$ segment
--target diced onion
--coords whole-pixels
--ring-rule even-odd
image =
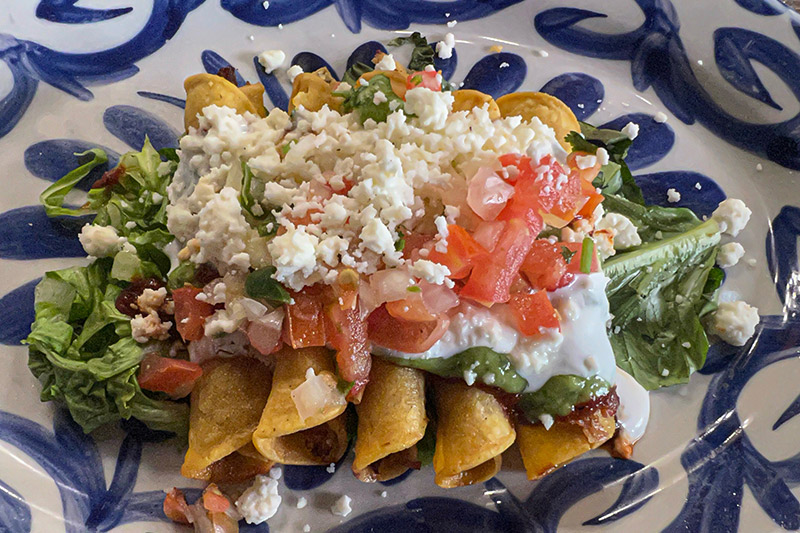
[[[374,273],[370,279],[370,285],[374,294],[376,307],[386,302],[406,299],[408,287],[414,284],[412,279],[408,271],[401,269],[388,269]]]
[[[474,232],[473,237],[483,248],[490,252],[493,250],[506,223],[502,221],[495,221],[491,222],[484,222],[479,225]]]
[[[420,281],[419,286],[421,287],[421,291],[423,302],[430,313],[437,315],[457,306],[459,302],[459,298],[453,290],[443,285],[432,284],[426,281]]]
[[[467,194],[467,202],[471,209],[485,221],[494,220],[504,208],[508,200],[514,194],[514,188],[497,175],[495,171],[487,167],[481,167],[470,181]]]
[[[303,421],[314,416],[323,414],[330,409],[346,404],[345,396],[338,390],[336,378],[330,372],[323,372],[317,376],[312,368],[307,368],[305,381],[291,392],[291,396],[300,417]]]
[[[266,355],[274,352],[281,342],[282,327],[285,314],[283,307],[276,309],[257,320],[251,321],[247,327],[247,336],[252,346],[262,355]]]

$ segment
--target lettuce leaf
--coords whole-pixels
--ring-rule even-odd
[[[612,317],[610,338],[618,366],[633,376],[641,385],[650,390],[674,384],[687,382],[690,375],[704,364],[709,344],[701,320],[701,315],[706,313],[722,278],[714,265],[720,239],[719,228],[714,220],[710,219],[687,230],[664,239],[646,242],[637,249],[617,254],[604,263],[603,270],[610,279],[607,290]]]
[[[35,316],[30,335],[24,342],[29,345],[29,368],[42,384],[41,401],[59,401],[64,403],[77,423],[88,433],[105,424],[134,417],[154,429],[185,435],[188,427],[188,405],[182,403],[151,397],[140,388],[136,378],[143,355],[143,347],[131,337],[130,318],[116,309],[116,299],[132,278],[139,276],[165,278],[171,262],[161,249],[173,239],[166,226],[166,188],[176,167],[168,152],[163,155],[171,162],[162,164],[162,157],[146,140],[142,151],[126,153],[119,162],[124,171],[117,182],[89,191],[86,204],[78,210],[61,208],[64,198],[92,167],[106,160],[101,150],[91,150],[95,158],[59,180],[41,195],[50,215],[83,215],[95,212],[94,224],[112,225],[134,248],[119,252],[112,258],[100,258],[85,267],[75,267],[47,273],[35,289]]]
[[[428,42],[419,32],[415,32],[410,35],[405,37],[399,37],[392,40],[386,44],[390,47],[397,47],[409,44],[413,46],[411,57],[407,68],[412,71],[423,71],[427,65],[434,65],[435,52],[432,46]]]

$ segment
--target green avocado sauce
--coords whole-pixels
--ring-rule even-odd
[[[559,416],[565,416],[572,412],[574,406],[607,394],[611,388],[608,382],[598,376],[593,376],[586,378],[574,375],[558,375],[550,378],[540,390],[522,394],[518,406],[531,422],[537,422],[542,415]]]
[[[516,394],[524,391],[527,386],[527,381],[517,373],[506,355],[498,353],[486,347],[473,347],[447,358],[420,359],[387,357],[386,359],[400,366],[410,367],[420,369],[442,377],[463,379],[465,372],[473,371],[476,375],[476,381],[502,389],[507,392]]]

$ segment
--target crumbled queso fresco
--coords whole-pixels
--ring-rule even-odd
[[[295,290],[319,282],[332,282],[340,264],[367,275],[385,267],[407,267],[414,277],[438,284],[449,284],[449,272],[445,266],[422,259],[412,263],[395,246],[402,233],[416,230],[436,235],[438,247],[446,247],[447,227],[465,203],[468,179],[482,166],[496,167],[498,153],[526,153],[536,160],[547,154],[563,155],[552,130],[535,118],[528,122],[517,116],[491,121],[487,106],[468,112],[452,112],[453,94],[418,88],[407,91],[405,109],[392,113],[384,124],[368,120],[362,126],[353,114],[341,114],[325,106],[315,113],[298,107],[292,117],[277,108],[265,118],[212,105],[203,110],[198,129],[192,128],[180,141],[180,163],[169,189],[168,228],[186,246],[185,253],[196,263],[212,262],[227,278],[269,265],[277,267],[276,280]],[[243,161],[255,174],[251,189],[261,211],[274,213],[276,237],[262,237],[245,219],[240,203]]]

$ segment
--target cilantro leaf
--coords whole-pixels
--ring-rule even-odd
[[[428,42],[419,32],[415,32],[406,37],[397,37],[386,44],[391,47],[398,47],[407,44],[411,44],[414,48],[407,68],[414,71],[423,71],[427,65],[434,65],[435,52],[432,46]]]
[[[359,119],[362,124],[368,119],[372,119],[378,122],[384,122],[389,114],[403,107],[404,101],[393,92],[390,79],[382,74],[377,74],[370,79],[368,84],[355,87],[346,93],[341,93],[344,97],[342,108],[343,112],[357,111]]]

